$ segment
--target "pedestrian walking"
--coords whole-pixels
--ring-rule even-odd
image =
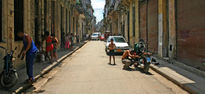
[[[71,33],[70,38],[70,43],[71,41],[70,46],[72,49],[73,45],[74,41],[73,43],[74,39],[73,33]]]
[[[52,38],[49,33],[48,31],[45,32],[46,44],[46,59],[47,57],[52,64],[53,61],[53,51],[54,47],[52,42]]]
[[[113,57],[114,66],[115,64],[116,66],[115,61],[115,57],[114,50],[116,49],[116,45],[114,43],[112,38],[111,41],[111,42],[108,47],[109,51],[109,64],[111,64],[111,58]]]
[[[19,57],[23,56],[22,57],[26,56],[26,67],[28,78],[28,80],[27,81],[31,83],[34,81],[33,70],[33,64],[35,59],[38,52],[38,49],[35,44],[31,37],[27,34],[22,31],[19,31],[17,34],[17,36],[23,39],[23,46],[21,51],[19,55],[17,56]]]
[[[69,34],[66,34],[65,39],[66,43],[65,44],[65,49],[69,49],[70,47],[70,43]]]
[[[55,61],[56,61],[58,57],[57,52],[57,47],[59,42],[57,38],[54,33],[52,35],[51,33],[52,39],[52,43],[54,47],[53,50],[53,56]]]
[[[80,42],[79,37],[80,36],[76,35],[76,40],[78,44]]]

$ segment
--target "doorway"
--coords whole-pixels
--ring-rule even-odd
[[[24,15],[24,1],[22,0],[14,0],[14,15],[15,13],[14,18],[14,27],[15,41],[18,41],[23,40],[17,36],[17,32],[20,31],[24,31],[24,19],[23,21]]]

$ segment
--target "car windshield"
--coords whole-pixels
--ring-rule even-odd
[[[92,34],[92,36],[98,36],[98,34]]]
[[[115,42],[125,43],[126,41],[125,42],[124,38],[120,37],[114,37]]]

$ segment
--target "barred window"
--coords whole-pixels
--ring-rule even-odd
[[[17,32],[25,30],[24,29],[24,24],[23,20],[24,12],[23,13],[24,9],[23,10],[24,6],[23,0],[14,0],[14,29],[15,37],[15,41],[18,41],[22,39],[17,36]]]
[[[135,20],[136,22],[135,13],[135,6],[133,4],[132,11],[133,9],[132,15],[133,21],[132,19],[133,23],[133,27],[132,25],[133,29],[133,33],[132,31],[133,34],[133,37],[135,37]]]

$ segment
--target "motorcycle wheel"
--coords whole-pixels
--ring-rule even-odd
[[[148,73],[149,72],[150,64],[146,63],[145,62],[144,68],[145,69],[143,69],[145,73]]]
[[[13,71],[10,71],[12,72],[7,75],[3,72],[1,74],[0,79],[0,83],[2,87],[8,89],[12,87],[16,84],[18,80],[18,76],[17,72]]]

